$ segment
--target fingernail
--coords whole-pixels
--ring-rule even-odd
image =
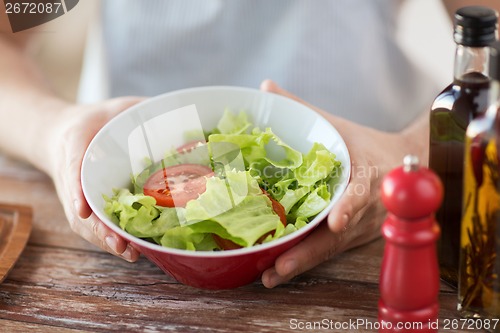
[[[118,242],[116,238],[112,236],[106,236],[105,239],[105,241],[107,245],[110,249],[112,251],[117,254],[118,254],[117,248]]]
[[[297,261],[294,259],[290,259],[286,261],[283,266],[284,270],[283,275],[288,275],[293,273],[297,270],[298,266]]]
[[[128,244],[126,249],[121,255],[124,259],[130,262],[134,261],[133,260],[133,254],[135,250],[133,248],[130,244]]]

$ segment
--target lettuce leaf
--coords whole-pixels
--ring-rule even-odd
[[[285,213],[288,214],[292,208],[297,202],[310,193],[310,188],[306,187],[301,187],[297,189],[288,189],[285,193],[283,197],[279,200],[280,204],[282,204],[285,209]]]
[[[184,250],[201,251],[211,251],[219,248],[217,246],[211,234],[195,232],[192,228],[179,226],[171,229],[167,230],[161,238],[158,243],[165,247],[175,248]]]
[[[224,178],[212,177],[207,180],[206,190],[197,200],[193,200],[187,203],[185,214],[185,224],[195,231],[201,233],[213,233],[230,240],[242,246],[251,246],[263,235],[276,229],[281,222],[279,218],[272,208],[270,200],[261,190],[256,180],[246,171],[227,171]]]
[[[250,176],[249,172],[241,171],[231,171],[227,170],[224,178],[212,177],[207,179],[206,187],[206,191],[195,200],[188,202],[186,206],[185,219],[182,224],[187,225],[199,222],[205,220],[209,220],[219,215],[232,209],[238,205],[248,196],[252,196],[263,195],[256,180]]]
[[[276,167],[294,169],[298,167],[302,164],[302,154],[285,143],[268,128],[264,132],[256,128],[249,134],[213,134],[209,136],[209,143],[224,142],[231,143],[239,147],[243,155],[243,157],[247,165],[263,160]],[[270,156],[276,156],[274,159]]]
[[[241,134],[246,132],[251,125],[247,118],[247,114],[245,112],[241,112],[237,115],[233,114],[230,110],[226,109],[224,112],[223,116],[219,121],[217,125],[218,132],[222,134]]]
[[[324,184],[316,188],[306,196],[304,200],[298,205],[295,208],[291,213],[293,217],[298,218],[309,218],[314,216],[321,212],[328,204],[331,198],[331,195],[326,185]]]
[[[254,245],[261,236],[278,228],[283,226],[279,218],[273,210],[269,199],[265,194],[260,194],[256,196],[248,196],[236,206],[229,210],[217,216],[207,216],[206,220],[188,226],[193,230],[202,233],[213,233],[230,240],[239,245],[246,247]]]
[[[154,198],[141,194],[133,194],[127,189],[115,190],[112,198],[104,196],[105,203],[104,208],[104,212],[110,216],[113,221],[117,223],[122,229],[135,236],[143,238],[161,236],[169,226],[165,225],[172,222],[167,218],[159,219],[160,211],[156,206],[156,202]]]
[[[201,145],[189,155],[172,153],[163,160],[144,169],[142,173],[132,178],[134,194],[127,189],[115,190],[111,198],[105,196],[105,212],[123,229],[134,236],[156,242],[163,246],[188,250],[209,251],[218,249],[212,235],[217,235],[245,247],[252,246],[265,235],[264,243],[291,233],[303,227],[328,205],[331,199],[331,190],[341,171],[341,164],[323,144],[314,143],[308,153],[303,154],[286,144],[269,129],[252,128],[244,111],[236,115],[225,109],[224,115],[208,137],[208,145]],[[206,190],[197,199],[189,201],[184,208],[168,208],[157,206],[154,198],[142,195],[142,185],[153,172],[165,166],[182,163],[192,163],[193,160],[213,168],[216,176],[207,179]],[[288,224],[284,226],[272,208],[272,202],[261,190],[266,191],[285,208]]]
[[[283,226],[281,221],[272,208],[270,200],[261,190],[256,180],[247,171],[231,171],[227,170],[224,178],[212,177],[207,180],[206,191],[196,200],[189,201],[185,208],[165,208],[156,206],[154,198],[140,194],[133,194],[125,189],[115,191],[115,195],[110,198],[105,197],[105,211],[124,230],[137,237],[158,240],[164,246],[192,250],[202,250],[213,249],[215,243],[207,235],[215,234],[232,241],[242,246],[252,246],[263,235]]]
[[[311,149],[304,157],[303,164],[295,170],[295,176],[299,185],[308,186],[313,185],[320,180],[327,178],[334,170],[336,168],[340,166],[340,162],[336,160],[336,156],[319,143],[314,143]]]

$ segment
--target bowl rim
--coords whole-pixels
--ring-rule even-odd
[[[272,249],[280,246],[299,237],[306,236],[322,223],[333,207],[344,193],[350,181],[351,175],[351,167],[352,163],[347,145],[337,129],[319,113],[314,110],[310,107],[304,104],[285,96],[253,88],[236,86],[216,85],[212,86],[201,86],[181,89],[168,92],[148,98],[124,110],[108,121],[96,134],[91,141],[86,149],[82,162],[81,170],[80,174],[83,193],[86,201],[88,191],[84,179],[84,172],[89,159],[88,156],[89,152],[106,130],[112,126],[112,122],[119,118],[124,117],[129,113],[133,113],[137,109],[142,108],[144,104],[152,103],[157,100],[165,98],[171,95],[201,91],[219,90],[224,91],[236,91],[255,94],[269,95],[273,98],[286,100],[287,103],[295,104],[317,115],[321,121],[327,125],[328,129],[335,133],[340,140],[340,144],[344,147],[348,165],[342,165],[342,172],[345,172],[345,182],[336,190],[340,191],[338,200],[334,202],[332,198],[326,208],[316,215],[314,219],[305,226],[292,233],[266,243],[251,246],[238,249],[221,251],[198,251],[170,248],[141,239],[128,233],[122,229],[104,214],[91,202],[87,201],[92,211],[98,219],[114,232],[128,241],[151,250],[160,252],[167,254],[189,257],[208,258],[218,258],[240,256],[251,254]]]

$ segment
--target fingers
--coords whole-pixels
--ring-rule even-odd
[[[112,254],[120,257],[130,262],[134,262],[138,259],[140,254],[132,245],[128,244],[125,240],[108,228],[107,228],[103,222],[99,220],[95,214],[91,214],[87,219],[83,219],[73,225],[73,230],[79,234],[88,241]]]
[[[338,241],[340,235],[332,233],[328,228],[327,223],[322,223],[318,228],[311,233],[307,238],[294,247],[282,254],[275,262],[275,266],[265,271],[262,276],[262,281],[265,287],[272,288],[291,279],[292,278],[310,269],[332,257],[336,253]]]
[[[95,133],[81,133],[81,135],[75,135],[71,136],[72,142],[68,143],[71,148],[70,156],[67,156],[68,170],[68,181],[67,185],[71,190],[71,197],[77,214],[80,219],[77,225],[73,225],[74,231],[81,235],[90,242],[99,247],[130,262],[136,261],[140,255],[139,252],[118,235],[105,226],[93,213],[84,196],[81,184],[81,166],[84,154],[91,140]],[[120,97],[105,102],[102,108],[108,115],[101,126],[113,116],[145,99],[140,97]]]
[[[266,80],[261,83],[261,90],[281,95],[303,104],[317,112],[334,125],[348,146],[353,162],[352,170],[356,171],[352,175],[345,192],[334,206],[327,219],[327,223],[324,223],[303,241],[280,256],[275,262],[275,266],[265,271],[262,276],[262,281],[265,286],[270,288],[287,281],[299,274],[323,262],[338,253],[378,237],[377,231],[380,211],[376,210],[377,195],[371,190],[377,188],[378,178],[378,172],[372,174],[371,166],[376,165],[372,162],[373,157],[366,157],[372,152],[368,146],[374,142],[385,143],[384,138],[377,134],[374,130],[332,115],[307,103],[280,87],[274,81]],[[354,170],[355,166],[359,170]]]
[[[332,233],[325,222],[321,225],[309,236],[303,241],[291,249],[281,255],[275,262],[275,266],[268,269],[262,274],[262,282],[265,287],[272,288],[280,284],[287,282],[296,276],[330,259],[334,256],[346,250],[362,245],[379,237],[380,233],[376,231],[381,228],[375,221],[375,216],[371,216],[369,221],[364,220],[363,225],[357,228],[349,228],[337,233]]]
[[[80,218],[84,219],[88,218],[91,214],[92,210],[88,204],[84,196],[83,191],[80,187],[79,189],[75,189],[73,199],[74,209],[76,210],[77,214]],[[79,184],[80,182],[80,177],[76,180]]]
[[[371,191],[370,186],[370,180],[367,178],[357,178],[356,176],[352,176],[351,180],[344,193],[332,209],[328,216],[328,226],[332,232],[340,232],[352,226],[353,221],[359,221],[355,217],[356,215],[360,215],[367,206],[370,199],[370,195]]]
[[[64,160],[66,165],[64,177],[64,186],[67,188],[70,199],[74,206],[77,216],[84,219],[89,217],[92,212],[85,199],[81,184],[81,170],[82,160],[90,139],[86,139],[85,135],[83,134],[72,135],[67,138],[67,146],[65,146],[70,148],[65,151],[66,155]]]
[[[365,242],[376,237],[373,235],[365,235],[367,230],[365,231],[360,228],[354,228],[358,223],[369,205],[370,197],[370,179],[367,177],[357,177],[354,175],[345,192],[333,208],[329,215],[326,223],[322,223],[313,233],[300,243],[280,256],[276,261],[274,266],[263,273],[262,278],[262,282],[266,287],[271,288],[277,285],[285,282],[327,260],[346,249]]]
[[[105,225],[102,221],[98,219],[96,215],[92,213],[85,219],[80,218],[76,213],[75,207],[71,206],[72,203],[63,201],[63,204],[66,215],[72,231],[76,233],[89,242],[112,254],[120,257],[130,262],[134,262],[139,258],[140,254],[132,245],[128,244],[125,240],[108,228]]]
[[[60,139],[65,143],[60,146],[58,162],[55,174],[53,176],[59,195],[72,229],[86,240],[103,249],[128,261],[136,261],[140,253],[118,235],[104,225],[92,212],[84,196],[81,183],[81,166],[84,154],[90,142],[95,134],[110,118],[144,99],[137,97],[124,97],[107,101],[98,105],[76,107],[69,115]]]
[[[82,134],[72,135],[67,139],[72,141],[67,144],[73,148],[67,151],[66,161],[68,164],[68,174],[71,175],[68,179],[68,186],[72,190],[70,195],[79,217],[84,218],[88,218],[92,212],[92,211],[85,199],[81,186],[81,175],[80,173],[82,160],[86,150],[92,138],[96,134],[91,131],[85,133],[88,129],[84,127],[81,127]],[[99,127],[103,126],[110,118],[119,113],[145,99],[142,97],[120,97],[106,101],[102,106],[102,110],[107,113],[106,119],[103,120]],[[98,108],[96,112],[101,112],[100,108]]]
[[[328,228],[328,223],[322,223],[315,231],[304,240],[297,245],[280,256],[275,262],[275,266],[265,271],[262,276],[262,283],[268,288],[272,288],[289,280],[299,274],[310,269],[334,255],[338,236],[332,233]],[[260,86],[260,90],[281,95],[303,104],[325,116],[330,116],[325,112],[311,105],[277,85],[273,80],[264,80]],[[346,220],[343,224],[347,224]]]

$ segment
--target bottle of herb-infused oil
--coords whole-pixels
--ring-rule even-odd
[[[490,75],[491,79],[490,96],[491,103],[484,116],[477,118],[471,122],[466,131],[465,148],[463,214],[461,232],[461,244],[459,282],[459,300],[458,309],[462,316],[472,318],[483,318],[482,323],[490,322],[491,327],[481,327],[485,329],[493,329],[493,323],[489,321],[497,320],[496,331],[500,331],[500,281],[500,41],[492,44],[490,59]]]

